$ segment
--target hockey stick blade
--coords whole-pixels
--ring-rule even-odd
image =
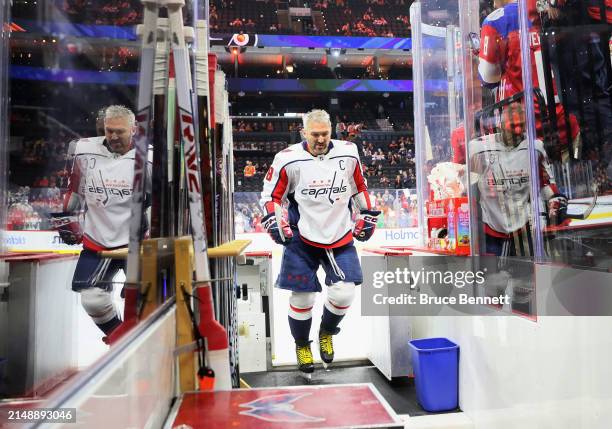
[[[597,187],[593,185],[593,193],[594,193],[592,201],[588,203],[582,203],[588,205],[587,209],[582,213],[578,214],[566,214],[565,217],[570,219],[583,220],[587,219],[590,215],[597,203],[598,196]],[[570,202],[569,202],[569,204],[575,204]]]
[[[286,240],[282,226],[281,222],[282,222],[283,217],[282,208],[279,204],[275,203],[274,202],[274,207],[275,217],[277,222],[279,234],[281,238],[281,239],[284,243]]]
[[[592,204],[592,202],[584,202],[574,201],[570,201],[569,200],[568,205],[582,205],[591,206]],[[597,201],[596,205],[603,206],[612,206],[612,201],[608,202]]]

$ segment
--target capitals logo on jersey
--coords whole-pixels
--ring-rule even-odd
[[[531,215],[530,192],[530,160],[528,143],[525,139],[517,147],[504,144],[501,134],[490,134],[469,142],[469,153],[470,171],[472,175],[478,177],[478,192],[482,215],[482,221],[490,228],[500,233],[510,234],[522,228],[528,221]],[[541,195],[545,200],[558,191],[555,184],[551,166],[541,141],[536,140],[535,145],[539,179],[541,187]]]
[[[134,148],[123,155],[110,152],[104,143],[105,137],[84,138],[74,142],[74,159],[69,186],[69,195],[75,192],[86,206],[85,218],[83,227],[84,233],[84,246],[92,250],[123,246],[127,244],[129,235],[129,221],[131,214],[131,202],[134,174]],[[150,193],[150,180],[145,187]],[[150,172],[151,163],[146,165]],[[148,174],[149,180],[152,175]]]
[[[333,179],[321,180],[313,180],[307,184],[305,188],[301,190],[302,195],[311,197],[316,200],[320,197],[327,198],[331,205],[336,201],[340,200],[339,194],[347,193],[347,188],[343,178],[339,184],[336,183],[336,179],[337,173],[334,173]]]
[[[289,223],[298,227],[302,239],[309,244],[319,247],[338,247],[352,242],[351,197],[368,189],[363,175],[357,148],[353,143],[337,140],[331,140],[328,152],[322,155],[313,156],[308,150],[306,142],[295,144],[277,154],[265,178],[261,204],[269,214],[274,212],[273,204],[289,204]]]
[[[99,205],[106,206],[109,204],[111,199],[115,198],[121,200],[129,199],[132,195],[132,184],[128,180],[120,179],[113,179],[105,177],[101,170],[96,170],[90,174],[85,176],[82,186],[82,193],[91,196]],[[87,159],[81,160],[81,164],[87,164]],[[87,171],[85,167],[81,166],[81,171]]]

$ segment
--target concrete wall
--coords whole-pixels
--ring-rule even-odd
[[[539,317],[536,322],[517,316],[447,316],[443,317],[412,317],[412,333],[415,338],[424,337],[445,336],[460,345],[460,406],[473,422],[476,429],[554,428],[591,429],[612,427],[612,317],[564,316]],[[536,272],[538,307],[550,300],[559,284],[559,277],[570,279],[575,290],[598,282],[612,288],[612,275],[557,267],[538,266]],[[568,275],[569,270],[579,277]]]

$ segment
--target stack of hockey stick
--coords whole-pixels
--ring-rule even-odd
[[[152,179],[153,185],[160,184],[167,192],[153,192],[152,233],[173,235],[189,232],[193,239],[195,278],[193,282],[195,315],[198,319],[197,328],[206,341],[207,363],[214,372],[216,389],[226,389],[231,387],[227,330],[215,320],[211,274],[207,252],[209,240],[219,243],[223,237],[212,237],[215,208],[215,191],[229,192],[229,188],[216,190],[210,169],[217,164],[211,141],[216,139],[210,129],[214,116],[209,114],[213,109],[208,95],[212,94],[209,76],[206,30],[205,25],[199,25],[197,30],[203,32],[198,39],[195,68],[198,86],[197,97],[192,87],[191,72],[191,57],[185,41],[195,36],[184,25],[182,12],[185,0],[143,0],[144,16],[137,111],[137,132],[135,138],[136,155],[125,295],[125,308],[123,332],[136,322],[140,287],[140,250],[146,219],[147,170],[145,166],[150,146],[158,159],[154,161],[154,176],[166,167],[165,173]],[[174,86],[176,86],[176,99],[180,148],[178,161],[174,161]],[[158,110],[168,106],[167,129],[157,122],[165,120],[159,111],[153,112],[153,99]],[[167,8],[167,21],[158,17],[161,7]],[[166,21],[168,33],[162,31]],[[202,196],[212,193],[212,197],[207,199]],[[164,130],[170,138],[163,136]]]

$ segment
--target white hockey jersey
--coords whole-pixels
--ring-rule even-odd
[[[69,183],[69,193],[64,201],[67,206],[73,192],[79,195],[86,206],[85,218],[83,226],[84,237],[83,242],[84,248],[92,250],[101,250],[127,246],[129,239],[129,227],[131,212],[131,199],[133,186],[135,149],[132,149],[123,155],[110,152],[104,144],[105,136],[81,139],[76,142],[72,170]],[[150,178],[151,165],[149,161],[148,165]]]
[[[493,235],[507,235],[524,227],[530,220],[532,215],[530,195],[530,170],[528,142],[525,138],[518,146],[514,147],[503,144],[501,134],[490,134],[471,141],[468,148],[470,164],[470,172],[478,177],[479,200],[486,232]],[[536,139],[535,145],[538,158],[538,168],[541,191],[539,197],[546,201],[553,195],[558,193],[549,161],[542,142]]]
[[[267,213],[274,213],[273,203],[289,203],[289,223],[297,226],[302,240],[308,244],[324,248],[336,248],[352,242],[351,197],[365,190],[367,208],[372,208],[367,193],[367,185],[362,173],[362,169],[356,145],[350,142],[338,140],[331,140],[328,151],[325,155],[314,156],[309,153],[305,142],[292,145],[277,154],[265,177],[263,190],[260,203]]]

